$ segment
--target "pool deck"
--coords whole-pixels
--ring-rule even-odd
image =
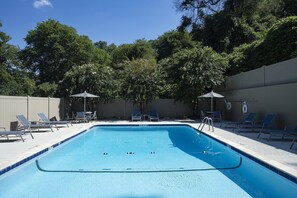
[[[291,141],[272,140],[268,141],[265,137],[257,140],[257,133],[240,133],[232,132],[232,130],[228,130],[215,127],[214,132],[208,130],[208,127],[204,127],[203,132],[223,142],[244,152],[269,164],[297,178],[297,144],[290,150]],[[12,165],[38,152],[77,134],[95,125],[140,124],[152,124],[152,122],[140,122],[118,121],[98,121],[88,123],[74,124],[68,128],[67,127],[56,129],[52,132],[48,131],[36,132],[33,133],[34,139],[32,139],[30,135],[24,135],[25,143],[18,139],[17,141],[7,141],[5,137],[0,139],[0,170]],[[188,124],[197,129],[200,123],[192,120],[177,120],[175,121],[167,121],[153,122],[153,124]],[[12,140],[15,138],[9,138]]]

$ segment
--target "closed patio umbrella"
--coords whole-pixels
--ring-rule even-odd
[[[220,94],[213,92],[213,89],[212,91],[206,94],[199,96],[199,98],[211,98],[211,112],[213,112],[213,98],[224,98],[224,96]]]
[[[88,93],[85,91],[82,93],[71,95],[71,97],[83,97],[84,99],[84,115],[86,112],[86,98],[94,98],[99,97],[99,96],[92,94]]]

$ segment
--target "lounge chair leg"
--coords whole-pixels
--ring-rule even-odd
[[[29,131],[28,131],[30,134],[33,140],[35,138],[33,137],[31,127],[28,128]]]
[[[293,149],[292,148],[294,145],[296,138],[294,138],[289,149]]]
[[[33,139],[34,139],[33,134],[32,136],[31,129],[29,132],[32,138]]]
[[[21,134],[20,136],[21,138],[24,143],[24,140]]]

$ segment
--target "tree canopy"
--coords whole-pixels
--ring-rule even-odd
[[[61,24],[57,21],[51,19],[46,21],[39,23],[35,29],[28,32],[28,34],[25,39],[27,43],[27,45],[21,53],[21,58],[25,66],[31,71],[31,75],[37,79],[41,83],[45,82],[54,83],[58,83],[63,77],[65,73],[73,67],[91,62],[96,63],[101,63],[108,60],[107,54],[102,54],[100,50],[96,49],[88,37],[78,35],[74,28]],[[48,75],[50,74],[56,74],[54,75]]]
[[[9,44],[8,43],[11,38],[6,34],[0,30],[0,94],[5,95],[20,95],[31,94],[33,93],[35,84],[33,80],[29,79],[26,72],[22,70],[21,64],[18,57],[19,49],[16,47]],[[1,21],[0,23],[0,29],[2,26]]]
[[[185,102],[194,104],[194,109],[197,109],[197,104],[198,96],[202,94],[206,90],[222,84],[224,81],[224,72],[227,66],[226,60],[220,55],[208,47],[198,46],[191,49],[184,49],[174,54],[170,57],[162,61],[161,65],[167,70],[169,79],[169,83],[173,85],[174,98]]]
[[[148,60],[155,59],[156,55],[156,54],[153,48],[152,47],[151,43],[143,39],[141,40],[137,40],[132,44],[125,44],[121,45],[114,50],[113,55],[113,66],[116,68],[121,68],[121,65],[119,65],[125,61],[131,61],[137,59],[146,59]]]
[[[177,52],[183,49],[188,48],[192,48],[195,44],[188,32],[184,31],[168,31],[170,32],[166,32],[155,40],[152,43],[156,51],[157,55],[158,55],[157,60],[161,60],[168,57]]]
[[[150,60],[146,59],[134,59],[136,60],[126,61],[123,62],[124,70],[121,76],[121,96],[127,100],[131,101],[135,104],[138,104],[141,110],[143,110],[146,103],[155,98],[156,98],[158,91],[158,86],[160,79],[160,73],[158,70],[157,65],[155,61],[151,59]]]
[[[113,74],[113,70],[109,66],[98,64],[83,64],[83,65],[71,68],[65,75],[61,84],[61,91],[64,97],[66,97],[76,93],[80,93],[86,91],[98,95],[102,101],[107,101],[113,99],[116,93],[116,83]]]

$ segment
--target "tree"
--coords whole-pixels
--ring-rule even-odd
[[[21,58],[25,66],[31,71],[31,75],[37,79],[40,84],[46,82],[58,84],[60,80],[62,80],[65,73],[73,67],[79,65],[90,63],[100,63],[105,62],[107,58],[105,55],[101,56],[99,55],[100,51],[96,49],[88,37],[78,35],[75,29],[69,26],[63,25],[52,19],[39,23],[35,29],[30,31],[29,32],[25,39],[27,43],[27,45],[21,54]]]
[[[122,75],[121,90],[121,96],[127,100],[131,101],[135,104],[137,103],[139,106],[141,111],[143,112],[145,108],[145,104],[156,97],[158,92],[158,86],[160,77],[159,76],[160,74],[158,70],[156,62],[154,60],[140,59],[137,59],[129,61],[124,61],[123,65],[124,70]]]
[[[234,49],[233,52],[228,55],[229,64],[230,66],[227,71],[226,75],[230,75],[255,69],[264,65],[268,65],[272,64],[293,58],[297,57],[297,16],[293,17],[288,17],[280,20],[271,27],[264,38],[256,41],[250,44],[244,44]]]
[[[98,64],[83,64],[83,65],[71,68],[65,75],[63,80],[61,83],[61,91],[64,97],[68,97],[72,94],[83,92],[86,91],[98,95],[100,100],[104,101],[108,101],[114,97],[117,90],[116,83],[114,80],[113,71],[109,66],[102,65]]]
[[[270,28],[278,19],[289,16],[297,15],[297,5],[296,0],[228,0],[178,0],[176,5],[178,10],[183,13],[182,23],[179,29],[182,30],[187,28],[195,41],[199,41],[203,43],[203,45],[212,47],[215,51],[220,53],[223,52],[230,53],[234,47],[237,47],[245,43],[251,43],[256,40],[262,39]]]
[[[209,15],[211,15],[218,12],[222,10],[226,0],[176,0],[176,6],[177,10],[184,13],[182,17],[182,21],[180,26],[179,29],[184,29],[190,26],[191,26],[191,28],[195,27],[196,25],[200,25],[204,24],[204,18]]]
[[[28,78],[26,72],[22,70],[20,62],[18,58],[19,49],[7,43],[11,38],[7,35],[4,32],[0,31],[0,95],[31,95],[34,90],[35,84],[34,80]],[[0,27],[2,27],[1,21],[0,23]]]
[[[185,31],[170,31],[165,33],[156,40],[153,41],[153,45],[156,50],[158,57],[157,59],[158,61],[164,58],[168,57],[182,49],[186,48],[190,48],[194,46],[195,43],[192,40],[191,36]]]
[[[37,86],[34,94],[37,96],[42,97],[53,97],[57,91],[58,85],[54,83],[50,83],[46,82],[41,84],[40,84]]]
[[[131,61],[137,59],[146,59],[148,60],[155,59],[156,55],[155,51],[154,50],[151,45],[151,43],[145,40],[137,40],[135,43],[131,44],[125,44],[121,45],[115,49],[113,56],[113,64],[114,68],[122,69],[121,66],[124,66],[120,64],[124,62],[125,61]]]
[[[231,15],[224,11],[211,16],[206,17],[205,20],[204,31],[201,40],[204,45],[212,47],[215,51],[220,53],[225,52],[230,53],[233,49],[233,48],[238,46],[244,43],[250,43],[261,37],[253,28],[242,19]]]
[[[174,54],[170,58],[164,59],[161,63],[162,67],[166,68],[167,70],[169,81],[173,86],[174,99],[189,103],[193,105],[193,113],[196,114],[198,105],[198,96],[202,94],[206,90],[222,84],[224,81],[224,70],[226,69],[227,63],[225,59],[220,55],[215,52],[210,48],[201,46],[196,46],[195,48],[182,50]]]

